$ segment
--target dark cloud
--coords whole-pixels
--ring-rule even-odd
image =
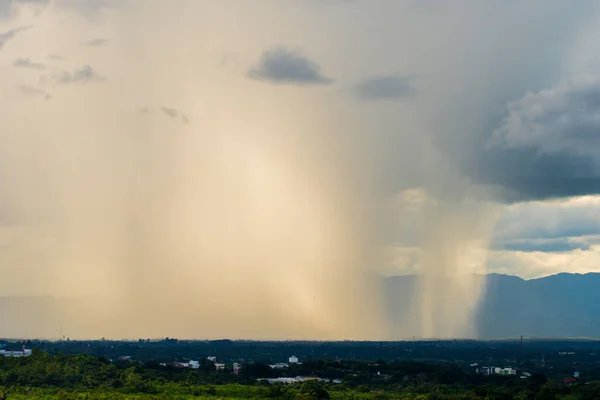
[[[25,85],[20,85],[16,87],[20,92],[28,96],[35,97],[41,97],[45,99],[46,100],[50,100],[52,96],[46,92],[44,91],[31,86]]]
[[[398,101],[414,95],[416,92],[412,82],[412,78],[407,76],[389,75],[370,78],[358,83],[354,88],[355,95],[361,100],[366,101]]]
[[[3,49],[4,45],[10,40],[14,38],[17,34],[30,28],[30,27],[26,26],[28,27],[19,27],[0,34],[0,50]]]
[[[481,154],[474,175],[475,180],[481,183],[498,185],[507,189],[503,200],[510,201],[564,197],[600,193],[600,79],[587,77],[535,94],[527,94],[521,99],[509,105],[506,116]]]
[[[475,179],[479,183],[497,185],[506,189],[501,195],[502,200],[509,202],[540,199],[547,199],[600,193],[600,173],[598,169],[598,161],[596,157],[567,150],[558,151],[554,153],[544,153],[539,146],[523,148],[506,148],[499,146],[494,146],[484,151],[481,155]]]
[[[105,79],[105,78],[97,73],[93,68],[87,65],[73,71],[64,71],[54,76],[57,83],[65,85],[72,84],[84,84],[101,81]]]
[[[84,44],[88,46],[95,47],[106,45],[108,42],[108,40],[103,38],[98,38],[85,42]]]
[[[34,62],[27,58],[19,58],[14,61],[13,65],[16,67],[31,68],[31,69],[42,70],[46,68],[46,65],[42,63]]]
[[[51,54],[46,57],[50,60],[59,61],[64,59],[63,57],[57,54]]]
[[[264,81],[276,84],[315,85],[324,85],[333,83],[333,79],[325,76],[320,72],[320,67],[300,53],[281,46],[279,47],[265,51],[257,64],[248,71],[248,76],[253,79]]]

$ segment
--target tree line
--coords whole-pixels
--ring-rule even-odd
[[[36,348],[28,358],[0,357],[0,398],[125,399],[186,399],[197,398],[214,399],[218,398],[261,399],[360,399],[477,400],[589,400],[600,399],[600,385],[593,382],[564,384],[551,380],[542,372],[534,372],[528,380],[515,376],[485,376],[469,373],[452,363],[436,364],[407,361],[372,361],[316,360],[282,369],[271,369],[268,365],[260,363],[245,364],[238,375],[229,370],[216,371],[210,362],[204,360],[198,370],[162,366],[156,361],[142,362],[138,361],[112,362],[105,358],[85,355],[50,354]],[[311,380],[293,384],[268,384],[257,379],[284,376],[318,377],[331,380],[337,379],[339,383]]]

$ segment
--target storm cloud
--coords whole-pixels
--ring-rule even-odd
[[[600,193],[600,78],[585,76],[537,93],[528,93],[521,99],[510,103],[507,108],[507,113],[500,126],[494,133],[480,159],[478,179],[483,182],[500,185],[507,188],[506,199],[510,201],[575,196]]]

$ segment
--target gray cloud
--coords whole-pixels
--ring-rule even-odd
[[[84,84],[101,81],[105,79],[104,77],[100,75],[95,71],[88,65],[86,65],[81,68],[73,71],[63,71],[53,77],[57,83],[65,85],[70,84]]]
[[[506,116],[479,158],[476,181],[498,185],[507,189],[504,198],[508,201],[551,198],[600,193],[600,79],[583,77],[549,90],[526,94],[522,99],[509,104]]]
[[[189,120],[187,116],[182,112],[176,109],[164,106],[160,106],[157,111],[164,115],[165,115],[172,119],[179,120],[184,124],[188,124]],[[144,107],[140,110],[140,114],[151,115],[155,114],[155,111],[148,107]]]
[[[597,147],[600,143],[600,77],[582,77],[568,83],[549,90],[545,90],[536,94],[528,93],[521,99],[508,105],[508,113],[501,126],[494,134],[498,142],[508,148],[520,148],[534,146],[544,153],[555,153],[565,149],[569,149],[584,154],[598,154]]]
[[[71,1],[65,0],[60,2],[60,5],[66,7],[70,8],[88,17],[92,17],[97,14],[105,10],[119,5],[123,1],[117,0],[97,0],[75,1]]]
[[[412,78],[407,76],[391,75],[368,78],[354,86],[354,93],[360,100],[367,101],[377,101],[381,100],[388,101],[398,101],[414,95],[417,92],[412,83]]]
[[[61,9],[65,9],[74,11],[88,18],[93,19],[98,18],[107,9],[123,4],[123,0],[79,0],[75,1],[71,0],[0,0],[0,17],[6,17],[11,18],[19,13],[18,6],[33,6],[37,8],[37,15],[52,3],[52,6]]]
[[[15,10],[17,6],[25,4],[37,6],[44,6],[48,4],[51,0],[0,0],[0,18],[11,18],[18,14],[18,10]]]
[[[165,108],[164,106],[160,108],[162,112],[172,118],[174,118],[178,117],[179,113],[174,109],[166,107]]]
[[[17,88],[20,92],[28,96],[35,97],[42,97],[46,100],[50,100],[52,96],[46,92],[44,91],[31,86],[25,85],[21,85],[17,86]]]
[[[108,43],[108,40],[103,38],[95,38],[97,39],[93,39],[86,42],[84,44],[88,46],[95,47],[102,46]]]
[[[63,57],[57,54],[51,54],[46,57],[50,60],[59,61],[64,59]]]
[[[27,58],[19,58],[14,61],[13,65],[16,67],[31,68],[31,69],[42,70],[46,68],[46,65],[42,63],[34,62]]]
[[[555,239],[540,239],[518,240],[509,241],[493,244],[493,250],[508,251],[531,252],[567,252],[575,250],[589,250],[591,245],[583,241],[575,241],[568,238],[557,238]]]
[[[10,40],[14,38],[17,34],[30,28],[30,27],[26,26],[28,27],[21,27],[15,28],[3,33],[0,33],[0,50],[3,49],[4,45]]]
[[[49,4],[51,0],[11,0],[15,3],[25,4],[42,5],[44,6]]]
[[[189,121],[186,115],[175,109],[166,107],[161,105],[160,110],[160,111],[171,118],[176,119],[180,119],[184,124],[188,124],[190,122]]]
[[[314,85],[318,84],[322,85],[334,83],[332,79],[321,74],[319,66],[314,62],[310,60],[300,53],[281,46],[265,51],[262,55],[258,63],[248,71],[248,76],[253,79],[279,84]]]

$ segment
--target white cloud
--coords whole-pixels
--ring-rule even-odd
[[[593,245],[587,250],[575,250],[568,252],[557,253],[541,252],[509,252],[499,251],[493,252],[490,256],[489,271],[494,272],[520,276],[527,279],[546,276],[562,272],[577,273],[600,272],[600,245]]]
[[[598,216],[600,212],[600,195],[569,198],[558,200],[527,202],[515,204],[507,207],[507,212],[496,228],[496,240],[535,239],[551,239],[576,237],[600,234],[600,224]]]
[[[598,266],[594,265],[600,243],[600,196],[584,196],[544,201],[535,201],[503,206],[502,216],[496,225],[487,267],[489,272],[507,273],[524,277],[534,277],[557,272],[592,272],[600,270]],[[397,196],[394,205],[398,218],[393,221],[397,246],[388,247],[381,272],[386,275],[419,273],[423,268],[420,262],[423,251],[419,245],[423,237],[424,213],[433,200],[422,190],[415,189],[405,191]]]

